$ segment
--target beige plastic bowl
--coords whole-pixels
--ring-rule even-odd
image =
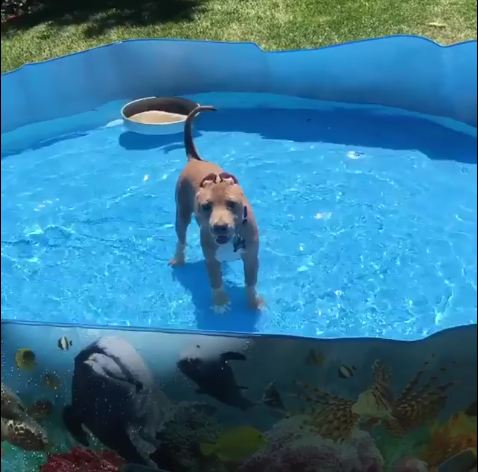
[[[187,116],[198,104],[190,100],[179,97],[149,97],[131,101],[122,108],[121,113],[125,127],[130,131],[137,133],[149,135],[164,135],[182,133],[184,128],[184,122]]]

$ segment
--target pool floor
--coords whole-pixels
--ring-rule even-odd
[[[381,109],[338,106],[298,108],[282,107],[278,97],[274,108],[220,106],[213,93],[208,95],[209,103],[220,107],[218,113],[201,115],[196,122],[196,145],[204,158],[216,162],[238,178],[254,208],[261,234],[259,289],[268,306],[260,316],[247,310],[244,298],[242,264],[236,261],[225,268],[226,285],[234,303],[228,315],[217,315],[210,310],[211,299],[195,223],[189,228],[188,265],[175,271],[166,265],[174,250],[174,187],[179,173],[186,161],[181,136],[149,137],[127,133],[120,122],[110,122],[106,114],[103,125],[59,137],[53,128],[51,138],[19,153],[2,157],[2,318],[146,327],[298,334],[323,337],[365,336],[416,339],[452,326],[476,323],[476,137],[422,117]]]

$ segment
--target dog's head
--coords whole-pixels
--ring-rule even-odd
[[[207,228],[210,232],[212,236],[218,244],[226,244],[231,240],[236,232],[237,227],[244,222],[246,215],[245,216],[244,196],[236,178],[230,174],[224,173],[219,174],[210,174],[203,179],[196,195],[196,212],[199,223],[203,228]]]

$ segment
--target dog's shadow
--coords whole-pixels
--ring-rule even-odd
[[[235,333],[239,332],[244,333],[253,333],[257,331],[256,324],[259,318],[259,313],[250,309],[247,304],[243,287],[239,287],[224,280],[225,289],[230,297],[231,301],[231,307],[225,314],[219,314],[213,311],[211,293],[205,262],[202,260],[197,262],[187,263],[181,267],[173,269],[173,277],[191,294],[196,313],[197,328],[205,331]],[[223,265],[223,273],[227,276],[227,265]]]

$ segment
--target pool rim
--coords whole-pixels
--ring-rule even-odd
[[[338,337],[316,336],[303,334],[273,333],[234,331],[222,331],[206,330],[194,328],[168,328],[122,325],[117,324],[111,325],[99,324],[75,323],[43,321],[0,319],[0,328],[4,325],[29,326],[49,328],[111,331],[142,332],[170,335],[182,335],[231,338],[242,339],[258,338],[279,339],[304,339],[325,342],[355,342],[359,343],[374,342],[392,343],[413,344],[421,343],[435,337],[440,336],[451,331],[461,331],[473,329],[476,331],[478,327],[477,323],[464,325],[452,326],[432,333],[426,336],[412,339],[399,339],[384,337],[362,336],[348,336]]]
[[[190,38],[159,37],[145,38],[140,37],[127,39],[105,43],[86,49],[69,53],[38,61],[27,62],[16,68],[9,71],[2,72],[2,76],[10,75],[23,69],[40,64],[58,61],[66,57],[74,56],[84,54],[98,49],[102,49],[111,46],[125,43],[146,42],[187,42],[199,44],[219,44],[242,45],[253,46],[263,53],[277,55],[287,53],[300,53],[318,51],[335,48],[346,47],[349,45],[372,42],[389,39],[405,38],[414,39],[430,43],[435,46],[442,49],[448,49],[468,44],[478,44],[478,40],[474,39],[470,39],[449,44],[442,44],[426,36],[409,34],[394,34],[368,38],[364,38],[333,44],[309,48],[302,48],[273,50],[267,49],[252,41],[231,41],[209,40]]]

